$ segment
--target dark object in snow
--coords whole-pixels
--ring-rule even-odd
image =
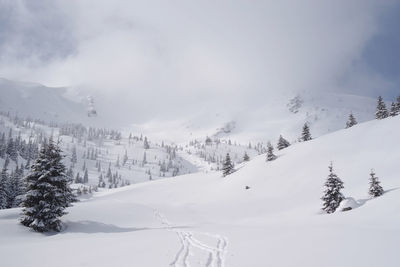
[[[251,188],[248,186],[245,187],[246,191],[247,190]]]
[[[342,209],[342,213],[343,212],[352,210],[352,207],[346,207]]]

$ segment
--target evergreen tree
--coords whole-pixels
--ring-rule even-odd
[[[22,179],[21,179],[23,174],[17,166],[14,172],[13,171],[9,178],[8,191],[8,203],[7,207],[10,208],[17,207],[21,204],[23,194],[25,193],[24,186]]]
[[[78,163],[77,162],[77,156],[76,149],[75,145],[72,149],[71,162],[74,164]]]
[[[109,165],[106,176],[108,178],[108,182],[111,183],[112,181],[112,174],[111,170],[110,166],[111,168],[111,163],[109,163]]]
[[[349,128],[357,124],[357,122],[355,118],[351,112],[348,119],[348,121],[346,123],[346,128]]]
[[[227,153],[224,161],[223,164],[222,171],[223,169],[223,175],[224,177],[230,174],[234,171],[234,167],[230,157],[229,153]]]
[[[150,146],[148,142],[147,137],[144,137],[144,149],[149,149],[150,147]]]
[[[386,105],[383,100],[381,96],[379,96],[377,106],[375,115],[376,117],[376,119],[383,119],[388,117],[388,111],[386,107]]]
[[[7,208],[8,200],[8,183],[9,178],[6,167],[3,167],[3,168],[0,175],[0,209],[4,209]]]
[[[83,182],[84,184],[88,183],[89,178],[88,173],[88,169],[86,169],[84,173]]]
[[[8,141],[6,152],[9,155],[10,159],[16,162],[18,157],[18,152],[17,152],[15,143],[12,137]]]
[[[142,162],[142,166],[145,166],[143,165],[147,164],[146,153],[145,151],[144,153]]]
[[[301,141],[305,142],[306,141],[312,140],[312,138],[309,127],[307,123],[305,123],[303,127],[302,132]]]
[[[78,183],[82,183],[83,181],[81,177],[80,178],[80,173],[79,172],[76,174],[75,181],[73,182]]]
[[[125,150],[125,153],[123,159],[123,166],[125,166],[125,165],[128,160],[127,150]]]
[[[375,197],[381,196],[384,192],[384,191],[381,185],[380,186],[380,182],[378,178],[379,177],[376,177],[374,172],[375,171],[371,170],[370,177],[370,183],[369,194],[370,196]]]
[[[71,180],[73,180],[74,176],[72,165],[71,165],[68,170],[66,174]]]
[[[272,152],[274,152],[274,148],[270,142],[268,142],[267,145],[267,161],[272,161],[276,159],[277,158],[275,154]]]
[[[117,159],[115,166],[118,168],[120,167],[120,158],[118,154]]]
[[[392,117],[399,115],[399,111],[396,103],[392,102],[390,111],[389,116],[393,116]]]
[[[245,152],[243,157],[243,161],[245,161],[245,162],[250,160],[250,158],[247,153],[248,152]]]
[[[41,150],[38,158],[32,167],[31,172],[26,178],[27,191],[22,206],[24,207],[21,219],[22,224],[39,232],[53,231],[61,231],[61,222],[59,218],[66,214],[65,209],[70,206],[72,202],[76,200],[69,185],[71,181],[65,174],[65,167],[62,162],[61,150],[51,139],[48,144],[44,145]]]
[[[324,194],[322,198],[321,198],[323,202],[323,207],[322,209],[328,213],[332,213],[336,211],[344,197],[340,190],[344,188],[343,183],[337,175],[333,172],[333,168],[332,163],[329,167],[329,174],[326,182],[324,188]]]
[[[398,96],[397,99],[396,106],[397,114],[400,114],[400,96]]]
[[[277,145],[278,150],[281,150],[290,146],[290,145],[289,141],[288,141],[280,135]]]

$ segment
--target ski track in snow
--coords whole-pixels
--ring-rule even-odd
[[[195,255],[195,254],[192,248],[196,248],[205,252],[208,254],[208,257],[205,264],[206,267],[225,267],[225,257],[227,253],[227,247],[228,243],[227,238],[212,234],[208,233],[196,232],[185,231],[180,229],[176,229],[167,219],[162,213],[155,209],[154,210],[154,214],[157,220],[159,220],[162,224],[166,226],[168,230],[176,233],[180,241],[181,245],[180,249],[176,254],[174,260],[170,264],[170,266],[181,267],[190,267],[189,257]],[[211,246],[195,238],[194,234],[199,235],[203,235],[211,237],[217,240],[217,247]]]

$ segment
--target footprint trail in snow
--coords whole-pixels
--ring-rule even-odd
[[[225,266],[225,258],[227,251],[228,242],[226,238],[221,236],[208,233],[196,232],[185,231],[180,229],[176,229],[167,219],[164,215],[157,210],[154,210],[154,215],[162,224],[166,226],[168,230],[176,233],[179,239],[181,246],[170,265],[170,266],[183,267],[187,267],[191,266],[190,260],[195,254],[195,248],[205,253],[208,255],[204,266],[209,267],[221,267]],[[207,244],[202,241],[198,240],[194,235],[202,236],[200,235],[210,237],[216,240],[216,246],[211,245]],[[196,266],[200,262],[195,262]]]

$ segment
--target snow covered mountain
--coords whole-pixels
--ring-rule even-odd
[[[52,88],[37,84],[17,82],[4,79],[0,79],[0,111],[50,122],[65,122],[82,123],[87,126],[110,127],[124,128],[125,133],[134,132],[141,132],[158,141],[164,140],[177,143],[186,143],[195,139],[204,140],[206,136],[230,139],[246,144],[250,141],[265,142],[269,140],[273,142],[282,134],[292,142],[298,139],[303,124],[309,122],[313,136],[319,136],[343,128],[351,111],[360,122],[369,120],[373,118],[376,105],[376,99],[361,96],[332,93],[325,93],[305,92],[279,95],[265,100],[265,105],[241,108],[234,112],[224,107],[201,110],[192,114],[182,114],[172,120],[160,120],[156,117],[144,123],[131,122],[129,114],[110,114],[111,105],[115,105],[115,101],[111,102],[106,99],[94,99],[85,95],[86,91],[79,91],[79,89],[59,88]],[[88,116],[88,112],[94,113],[98,116]],[[93,101],[95,101],[95,111]]]
[[[47,122],[87,122],[86,115],[87,113],[85,104],[78,99],[75,101],[68,97],[68,92],[67,88],[51,88],[38,84],[12,81],[5,79],[0,79],[0,108],[2,112],[10,112],[10,114],[44,120]]]
[[[236,172],[224,178],[216,171],[202,172],[95,193],[94,198],[76,203],[68,215],[64,217],[65,229],[61,234],[48,236],[32,232],[17,223],[20,209],[0,210],[0,255],[5,266],[54,266],[54,261],[59,266],[239,266],[398,266],[397,244],[400,237],[400,182],[398,178],[398,134],[400,130],[400,116],[391,118],[371,121],[328,134],[311,141],[295,144],[277,153],[278,158],[271,162],[265,162],[265,155],[261,155],[248,162],[236,166]],[[338,211],[329,215],[321,213],[321,196],[331,160],[334,170],[344,183],[343,195],[354,200],[352,210],[345,212]],[[373,167],[385,190],[384,196],[372,199],[367,195],[369,172]],[[49,252],[43,257],[43,251]],[[65,257],[65,250],[70,255]]]

